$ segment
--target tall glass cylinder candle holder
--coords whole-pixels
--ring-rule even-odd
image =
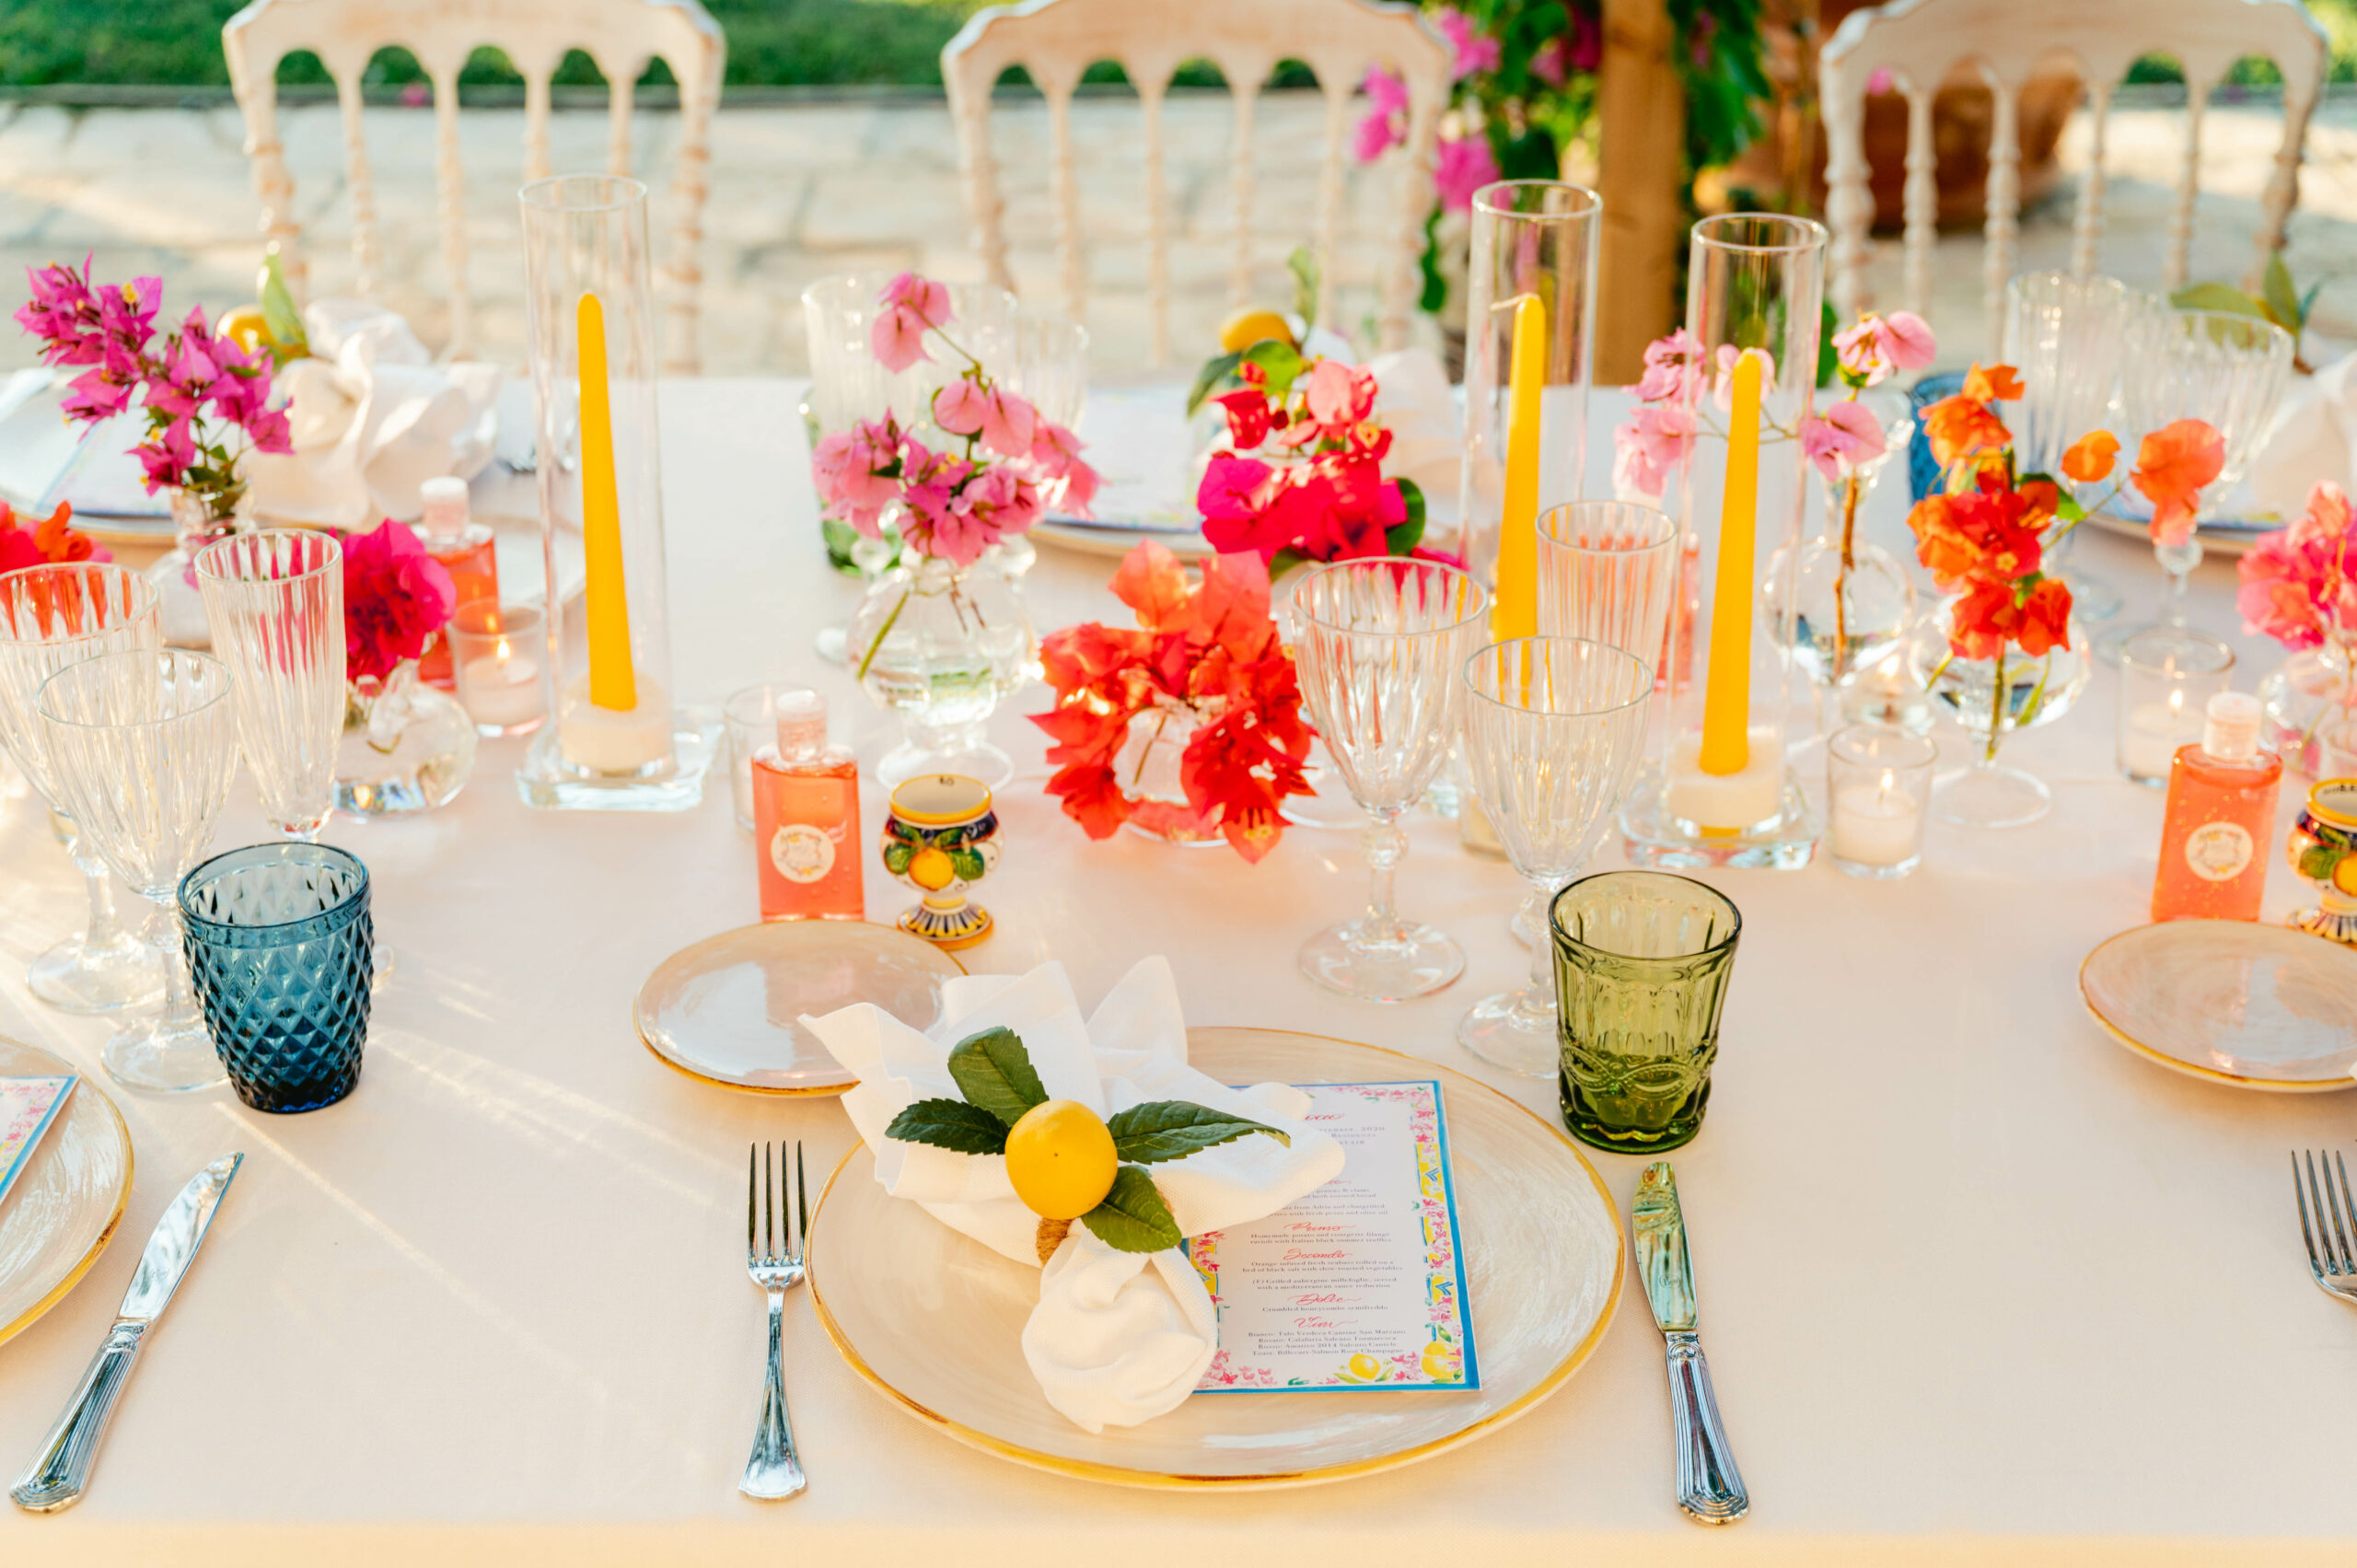
[[[649,274],[645,187],[621,176],[568,176],[533,181],[523,188],[529,355],[539,412],[539,473],[548,581],[558,582],[559,532],[578,532],[587,572],[577,636],[569,636],[563,614],[548,620],[543,680],[553,722],[535,737],[516,776],[526,803],[552,808],[682,810],[699,802],[718,727],[679,721],[671,681],[657,431],[656,327]]]
[[[1539,513],[1582,496],[1601,213],[1600,198],[1583,187],[1547,180],[1510,180],[1484,186],[1472,196],[1465,369],[1465,438],[1460,473],[1460,550],[1475,580],[1492,590],[1493,633],[1500,638],[1535,634],[1535,531]]]
[[[1814,722],[1813,694],[1792,647],[1795,625],[1759,607],[1794,604],[1808,468],[1798,435],[1814,410],[1827,232],[1814,221],[1778,215],[1737,214],[1701,220],[1691,231],[1687,323],[1696,371],[1687,381],[1697,430],[1677,483],[1686,534],[1701,539],[1705,577],[1698,600],[1674,607],[1670,643],[1693,647],[1692,675],[1683,678],[1672,661],[1660,747],[1631,789],[1620,813],[1625,853],[1633,865],[1686,868],[1727,865],[1795,868],[1810,862],[1821,827],[1787,758],[1787,734],[1795,721]]]

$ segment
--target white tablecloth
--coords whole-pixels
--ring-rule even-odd
[[[2162,803],[2111,772],[2112,676],[2103,672],[2078,713],[2007,748],[2056,785],[2056,809],[2035,828],[1980,836],[1935,828],[1924,870],[1890,885],[1852,881],[1831,867],[1714,875],[1747,917],[1705,1132],[1678,1155],[1716,1385],[1756,1507],[1734,1530],[1701,1532],[1676,1511],[1661,1345],[1633,1280],[1599,1352],[1570,1384],[1509,1429],[1408,1470],[1302,1492],[1225,1496],[1143,1494],[1025,1471],[924,1430],[853,1377],[795,1295],[787,1317],[788,1388],[812,1485],[799,1502],[760,1505],[734,1492],[757,1413],[763,1316],[741,1266],[742,1156],[749,1140],[801,1137],[824,1170],[852,1136],[837,1108],[733,1096],[670,1072],[635,1040],[630,999],[661,958],[757,913],[751,852],[716,781],[699,811],[668,818],[530,812],[508,782],[520,742],[487,742],[459,801],[422,819],[330,829],[372,865],[380,932],[401,950],[352,1099],[306,1117],[259,1116],[222,1091],[167,1101],[109,1089],[134,1130],[138,1177],[119,1238],[72,1295],[0,1352],[0,1467],[13,1474],[61,1407],[99,1341],[160,1208],[199,1165],[233,1147],[250,1155],[205,1249],[123,1400],[85,1503],[49,1519],[0,1509],[0,1559],[11,1564],[1174,1562],[1853,1562],[2352,1561],[2357,1318],[2307,1282],[2284,1163],[2288,1147],[2347,1143],[2357,1099],[2238,1094],[2170,1075],[2120,1051],[2080,1009],[2075,970],[2096,941],[2143,920]],[[1092,998],[1144,951],[1172,954],[1191,1022],[1311,1029],[1415,1052],[1488,1079],[1551,1115],[1554,1086],[1494,1074],[1452,1043],[1461,1009],[1524,970],[1504,925],[1520,887],[1508,867],[1461,854],[1450,823],[1415,819],[1399,903],[1461,937],[1469,970],[1440,996],[1389,1009],[1335,1000],[1295,971],[1294,946],[1364,897],[1352,834],[1298,830],[1262,865],[1124,837],[1093,844],[1044,797],[1034,688],[992,726],[1023,770],[1001,799],[1006,856],[986,889],[999,932],[970,959],[998,971],[1060,958]],[[855,587],[820,566],[794,386],[756,380],[668,385],[662,405],[678,689],[698,703],[764,676],[814,682],[872,761],[893,728],[810,650],[813,631],[853,605]],[[78,916],[79,883],[22,801],[0,813],[0,1029],[97,1068],[108,1025],[44,1010],[24,990],[25,961]],[[1117,613],[1105,563],[1042,551],[1033,589],[1040,626]],[[2084,556],[2149,609],[2161,576],[2133,544],[2091,538]],[[2227,632],[2230,564],[2202,568],[2197,619]],[[222,824],[223,847],[264,836],[247,792]],[[1624,1208],[1639,1161],[1594,1156]],[[1899,542],[1897,483],[1877,499],[1876,535]],[[873,874],[869,913],[888,920],[906,894]],[[2238,638],[2246,688],[2271,663],[2267,646]],[[2270,917],[2299,890],[2277,864]]]

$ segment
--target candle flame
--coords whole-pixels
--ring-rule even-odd
[[[494,659],[501,664],[507,663],[512,656],[512,648],[507,639],[503,636],[496,642],[493,653]]]

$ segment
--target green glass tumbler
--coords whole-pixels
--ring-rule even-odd
[[[1696,1136],[1707,1108],[1722,1008],[1741,928],[1740,914],[1725,896],[1690,878],[1646,869],[1596,874],[1568,885],[1551,902],[1550,915],[1560,1002],[1561,1101],[1565,1126],[1579,1141],[1617,1153],[1652,1153],[1678,1147]]]

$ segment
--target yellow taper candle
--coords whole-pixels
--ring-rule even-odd
[[[1492,610],[1492,635],[1499,640],[1536,635],[1536,526],[1540,461],[1541,394],[1546,375],[1547,307],[1537,296],[1525,296],[1515,305],[1510,364],[1509,403],[1504,498]]]
[[[585,596],[590,703],[598,708],[627,712],[637,706],[636,682],[632,658],[613,443],[604,319],[601,303],[594,293],[583,293],[577,305],[581,478],[586,580]]]
[[[1733,366],[1729,431],[1706,678],[1704,714],[1698,762],[1702,772],[1725,776],[1744,772],[1749,761],[1747,728],[1763,356],[1747,351]]]

